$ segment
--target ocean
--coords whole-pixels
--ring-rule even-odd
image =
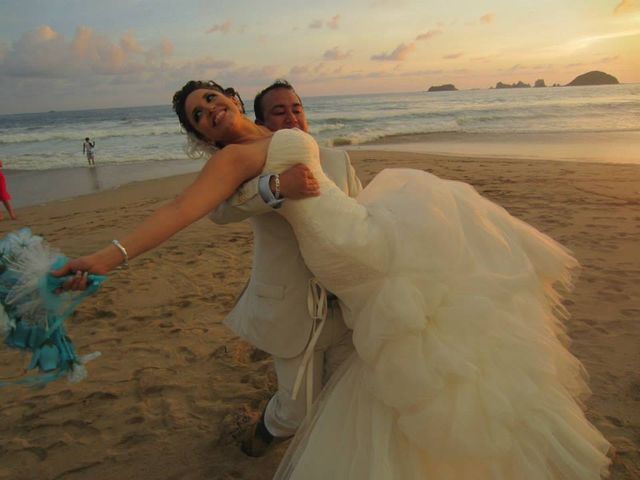
[[[456,134],[463,142],[465,134],[560,133],[591,133],[640,131],[640,84],[591,87],[569,87],[491,90],[471,90],[451,92],[425,92],[303,98],[311,132],[321,145],[346,144],[358,145],[394,135]],[[153,106],[8,115],[0,116],[0,156],[8,169],[35,170],[83,166],[87,163],[82,151],[83,138],[88,136],[96,142],[96,161],[100,164],[116,164],[185,159],[184,147],[185,139],[169,104]]]
[[[541,143],[561,143],[565,140],[579,146],[596,139],[603,151],[618,146],[622,153],[620,162],[640,163],[640,83],[608,86],[465,90],[450,92],[421,92],[315,97],[303,98],[311,132],[321,145],[359,148],[366,143],[410,143],[414,141],[422,145],[416,151],[433,151],[433,145],[439,145],[438,153],[472,154],[482,140],[490,143],[496,151],[515,139],[524,139],[532,151]],[[130,166],[145,173],[146,178],[176,173],[170,165],[180,165],[179,170],[197,169],[201,163],[187,161],[184,149],[185,140],[171,107],[167,105],[72,111],[58,111],[0,116],[0,158],[4,161],[6,173],[30,182],[26,172],[73,169],[88,166],[82,151],[83,139],[88,136],[96,142],[95,156],[98,167]],[[504,155],[522,150],[518,145]],[[247,106],[252,103],[252,98],[245,98]],[[627,149],[630,138],[634,149]]]

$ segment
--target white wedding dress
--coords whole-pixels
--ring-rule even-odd
[[[320,197],[285,202],[279,211],[293,227],[307,265],[327,289],[338,295],[357,350],[326,388],[294,440],[277,473],[276,479],[317,480],[473,479],[534,480],[557,479],[596,480],[607,473],[609,443],[585,418],[578,398],[588,392],[581,363],[563,346],[562,307],[553,284],[570,285],[570,271],[578,262],[559,244],[481,196],[468,184],[444,180],[423,171],[404,169],[383,170],[355,200],[342,193],[321,171],[316,141],[300,130],[281,130],[273,136],[264,171],[281,172],[297,162],[306,163],[321,184]]]

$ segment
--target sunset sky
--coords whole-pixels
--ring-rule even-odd
[[[249,100],[261,88],[277,78],[288,78],[303,96],[425,90],[433,84],[453,83],[459,88],[487,88],[499,81],[532,83],[540,77],[550,84],[565,84],[581,73],[596,69],[610,73],[626,84],[640,82],[640,0],[486,0],[429,1],[425,0],[276,0],[266,1],[232,0],[0,0],[0,113],[13,113],[125,106],[168,104],[172,93],[188,79],[211,79],[238,88]]]

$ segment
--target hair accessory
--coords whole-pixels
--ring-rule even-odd
[[[86,377],[85,363],[99,356],[101,352],[94,352],[88,355],[78,356],[72,342],[66,333],[64,322],[84,299],[95,292],[107,277],[88,275],[89,284],[87,289],[81,292],[55,293],[70,277],[53,277],[49,272],[63,266],[68,261],[66,257],[50,248],[41,237],[33,235],[27,227],[0,238],[0,335],[4,337],[4,343],[9,347],[32,352],[32,358],[27,370],[39,369],[42,374],[7,380],[0,379],[0,387],[13,384],[42,385],[66,375],[71,382],[77,382]]]
[[[113,241],[112,239],[112,244],[116,246],[121,253],[123,257],[124,261],[123,265],[124,267],[128,267],[128,261],[129,259],[127,251],[123,245],[116,239],[114,239]]]
[[[226,96],[236,99],[238,106],[242,114],[247,113],[245,108],[244,103],[240,95],[235,88],[231,87],[229,87],[223,90],[223,91]]]

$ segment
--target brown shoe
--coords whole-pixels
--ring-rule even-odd
[[[260,457],[266,454],[268,450],[271,446],[279,443],[290,437],[283,438],[281,437],[274,437],[268,430],[265,423],[264,410],[258,422],[252,428],[248,437],[242,442],[241,447],[242,452],[251,457]]]

